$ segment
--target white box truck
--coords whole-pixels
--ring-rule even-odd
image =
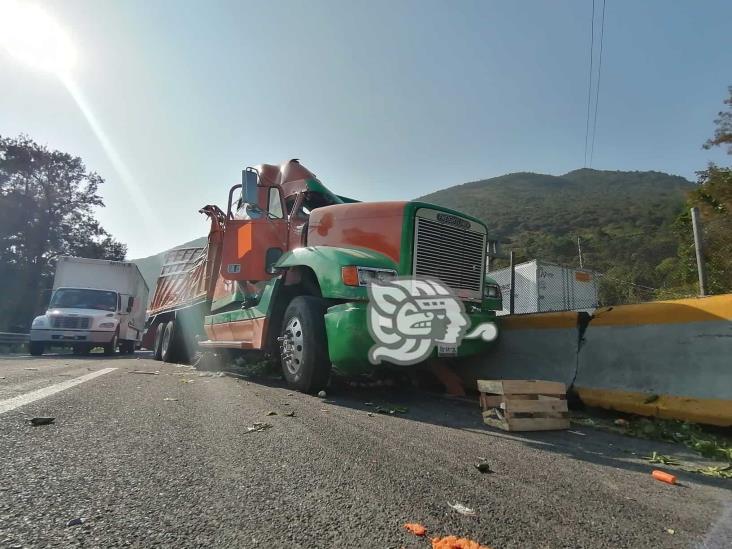
[[[598,306],[598,274],[589,270],[566,267],[536,260],[515,265],[514,314],[520,314],[555,311],[592,310]],[[503,296],[503,310],[496,314],[501,315],[509,314],[510,287],[510,267],[486,273],[500,285]]]
[[[106,355],[111,355],[119,349],[121,353],[133,354],[143,335],[148,295],[148,288],[135,263],[71,257],[60,257],[57,264],[51,297],[46,313],[33,319],[30,335],[30,354],[41,355],[48,346],[70,346],[76,354],[86,354],[96,347],[102,347]]]

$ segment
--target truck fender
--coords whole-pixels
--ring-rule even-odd
[[[393,260],[382,254],[371,250],[358,248],[346,248],[327,246],[311,246],[293,249],[287,252],[275,263],[275,269],[280,272],[287,272],[290,268],[305,267],[314,273],[322,297],[328,299],[367,300],[366,288],[345,285],[341,277],[341,268],[347,266],[361,266],[397,270],[397,265]],[[302,276],[301,272],[294,276]]]

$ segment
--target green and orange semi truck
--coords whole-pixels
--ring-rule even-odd
[[[210,218],[208,241],[204,248],[177,249],[168,253],[149,308],[144,345],[153,349],[156,360],[190,362],[196,353],[261,351],[279,359],[288,385],[305,392],[316,392],[325,386],[332,371],[345,375],[369,374],[376,368],[367,357],[373,342],[367,325],[368,283],[409,276],[440,280],[462,302],[471,327],[495,320],[496,311],[501,309],[500,287],[486,275],[487,228],[479,219],[452,210],[419,201],[359,202],[330,192],[314,174],[294,159],[279,166],[265,164],[242,171],[242,182],[229,189],[226,212],[210,204],[199,211]],[[464,339],[453,352],[458,358],[478,354],[492,344],[481,339]]]

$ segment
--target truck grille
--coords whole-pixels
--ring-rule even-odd
[[[52,316],[51,323],[52,328],[67,329],[89,329],[90,317],[57,316]]]
[[[415,222],[414,275],[429,278],[437,278],[451,288],[459,297],[480,300],[485,264],[486,238],[484,226],[453,215],[425,208],[418,210]]]

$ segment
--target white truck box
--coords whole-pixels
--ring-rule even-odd
[[[58,261],[53,286],[53,291],[48,310],[33,321],[30,337],[32,354],[41,354],[46,346],[72,346],[76,352],[83,354],[96,346],[102,346],[109,355],[119,347],[122,352],[133,352],[143,335],[148,294],[148,288],[135,263],[71,257],[61,257]]]
[[[540,312],[580,310],[592,310],[598,306],[598,275],[593,271],[562,266],[536,260],[515,265],[514,314],[522,314]],[[510,298],[510,267],[486,273],[500,285],[503,297],[503,310],[496,314],[501,315],[509,314]]]

